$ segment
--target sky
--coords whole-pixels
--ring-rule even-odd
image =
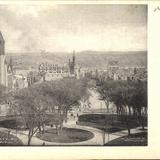
[[[147,5],[116,5],[82,4],[73,4],[35,5],[21,5],[15,4],[13,5],[0,5],[0,30],[2,33],[6,43],[5,44],[6,52],[39,52],[43,51],[52,52],[71,52],[72,50],[81,51],[85,50],[102,51],[142,51],[147,50]]]

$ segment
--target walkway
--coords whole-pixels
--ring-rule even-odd
[[[92,127],[84,126],[77,125],[75,119],[74,121],[70,121],[65,124],[64,123],[64,127],[73,128],[81,129],[89,131],[93,133],[94,135],[95,136],[91,139],[85,141],[72,143],[61,143],[49,142],[41,140],[35,136],[34,135],[31,141],[31,145],[43,145],[41,144],[45,143],[45,145],[49,145],[64,146],[73,146],[90,145],[95,145],[100,146],[112,140],[116,139],[120,137],[127,136],[129,131],[125,130],[113,133],[108,135],[107,133],[103,134],[105,133],[103,131]],[[24,145],[27,145],[27,141],[28,137],[27,138],[28,132],[29,131],[18,131],[16,134],[15,130],[11,130],[11,134],[15,135],[16,136],[22,141]],[[139,130],[140,129],[140,127],[138,127],[134,129],[131,129],[131,133],[138,133],[143,131]],[[0,131],[7,131],[7,129],[5,128],[0,128]],[[105,135],[105,139],[104,136],[104,134]],[[105,143],[104,141],[105,140]]]

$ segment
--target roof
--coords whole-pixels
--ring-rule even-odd
[[[0,30],[0,41],[4,43],[5,42],[1,32]]]

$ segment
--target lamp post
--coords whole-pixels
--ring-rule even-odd
[[[106,141],[106,137],[105,136],[107,131],[108,139],[108,143],[109,141],[109,131],[108,133],[109,129],[109,120],[107,124],[107,114],[103,115],[105,116],[104,119],[104,126],[103,139],[103,144],[104,146]],[[106,113],[107,113],[107,112],[106,111]]]
[[[8,144],[10,136],[10,132],[12,131],[8,130],[7,140],[7,144]]]

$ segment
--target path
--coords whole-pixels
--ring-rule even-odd
[[[80,142],[68,143],[63,143],[49,142],[42,140],[41,140],[35,136],[34,135],[31,141],[31,145],[42,145],[45,141],[45,145],[50,145],[65,146],[69,146],[90,145],[100,145],[100,146],[104,144],[104,133],[103,131],[92,127],[84,126],[77,125],[75,120],[71,120],[64,124],[64,127],[73,128],[81,129],[89,131],[93,133],[94,135],[94,137],[88,140]],[[123,131],[116,132],[112,134],[109,134],[105,133],[105,143],[107,143],[107,142],[121,137],[129,135],[127,130],[123,130]],[[27,138],[28,131],[18,131],[16,134],[15,130],[11,129],[11,134],[15,135],[16,136],[22,141],[24,145],[27,145],[27,141],[28,137]],[[138,127],[134,129],[131,129],[131,133],[138,133],[143,131],[139,130],[140,129],[140,127]],[[7,129],[5,128],[0,128],[0,131],[7,131]]]

